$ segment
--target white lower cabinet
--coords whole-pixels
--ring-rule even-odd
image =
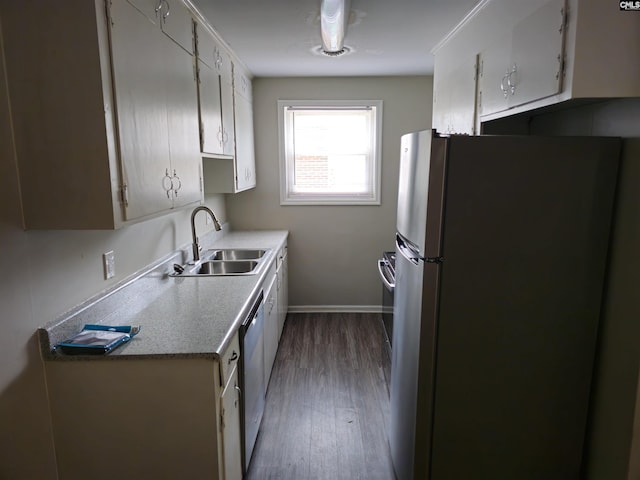
[[[143,478],[237,480],[242,478],[241,462],[240,395],[238,380],[239,343],[237,334],[225,353],[217,360],[210,357],[181,357],[121,360],[113,358],[44,361],[58,468],[58,478],[66,480],[113,480],[138,480]]]
[[[264,290],[265,305],[265,309],[264,313],[265,317],[264,326],[264,360],[265,384],[268,385],[275,360],[278,347],[279,338],[278,319],[278,300],[276,280],[276,267],[274,262],[266,278]]]
[[[222,441],[222,446],[223,454],[218,456],[223,459],[224,480],[240,480],[242,476],[241,433],[241,393],[238,374],[238,368],[234,366],[233,371],[222,394],[220,402],[221,408],[220,430]]]
[[[277,282],[278,298],[277,302],[278,308],[278,340],[282,333],[288,310],[288,248],[286,243],[280,250],[277,261]]]
[[[287,279],[287,249],[286,244],[278,249],[275,260],[271,266],[265,278],[263,285],[265,308],[264,313],[265,317],[264,324],[264,374],[265,384],[268,385],[273,368],[286,315],[288,298]]]

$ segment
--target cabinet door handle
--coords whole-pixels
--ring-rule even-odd
[[[514,80],[512,83],[512,75],[516,75],[517,73],[517,66],[514,62],[512,69],[508,71],[507,80],[507,84],[509,88],[510,93],[514,96],[516,89],[516,84]],[[516,79],[517,81],[517,76]]]
[[[232,353],[231,357],[228,359],[228,363],[230,366],[230,364],[238,359],[238,353],[234,350]]]
[[[238,398],[235,403],[234,401],[234,405],[237,409],[237,406],[238,402],[242,400],[242,391],[240,387],[236,384],[234,384],[234,387],[235,389],[238,394]]]
[[[166,168],[165,175],[162,180],[162,186],[166,193],[168,198],[171,198],[171,192],[173,189],[173,184],[171,176],[169,174],[169,170],[167,169]]]
[[[164,2],[164,0],[159,0],[155,8],[155,13],[157,14],[162,8],[162,6]]]
[[[166,20],[167,18],[170,14],[170,3],[169,5],[168,1],[164,0],[164,4],[166,4],[166,13],[163,14],[162,17],[166,24]]]
[[[217,135],[217,139],[219,143],[220,147],[223,147],[223,135],[222,126],[220,126]]]
[[[505,85],[505,81],[506,81],[509,74],[508,70],[503,77],[500,83],[500,88],[502,92],[504,97],[506,98],[508,94],[507,86]]]
[[[176,197],[178,196],[178,192],[181,188],[182,184],[181,183],[180,177],[177,175],[176,170],[174,170],[172,179],[172,183],[173,191]],[[174,181],[174,179],[177,183],[177,186],[175,186]]]

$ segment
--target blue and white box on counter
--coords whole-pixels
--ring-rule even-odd
[[[86,324],[78,334],[67,340],[58,344],[54,348],[55,351],[61,351],[66,354],[107,354],[117,347],[127,342],[140,332],[140,327],[132,326],[115,326]]]

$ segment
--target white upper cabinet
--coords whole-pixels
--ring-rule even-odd
[[[621,11],[616,3],[592,0],[483,0],[432,50],[435,56],[433,124],[439,131],[453,133],[479,133],[481,122],[572,100],[632,97],[640,97],[640,43],[637,38],[640,27],[640,17],[637,13]],[[455,73],[468,59],[478,55],[478,66],[475,101],[469,101],[474,91],[467,76]],[[468,120],[473,117],[474,129],[470,130]]]
[[[191,24],[192,20],[191,12],[189,10],[181,0],[126,0],[148,18],[151,22],[160,26],[163,32],[188,52],[193,54],[193,38],[192,29],[185,29],[183,25]]]
[[[454,62],[448,62],[449,58],[436,57],[435,63],[433,110],[433,127],[440,133],[474,134],[475,128],[476,83],[477,69],[477,56],[464,56],[462,60],[456,57]]]
[[[565,26],[565,0],[551,0],[516,24],[511,31],[499,38],[479,55],[479,89],[478,106],[480,116],[514,107],[556,94],[561,91],[563,62],[564,54],[563,50]]]
[[[236,152],[235,121],[234,101],[233,70],[233,66],[230,54],[223,50],[221,52],[220,82],[222,121],[223,133],[222,131],[223,154],[233,156]]]
[[[160,22],[163,32],[189,53],[194,54],[194,40],[192,22],[193,22],[191,13],[181,0],[161,0],[158,4],[158,13],[160,17]]]
[[[201,150],[204,155],[225,156],[231,157],[235,154],[234,137],[234,119],[232,65],[230,56],[214,36],[202,24],[196,24],[196,39],[198,63],[198,85],[200,121],[200,132]]]
[[[220,85],[220,71],[222,63],[222,58],[219,46],[210,33],[200,24],[196,24],[198,83],[198,92],[201,152],[211,154],[223,154],[223,135]]]
[[[203,196],[201,172],[202,164],[199,149],[199,138],[197,92],[194,63],[194,58],[172,43],[167,46],[165,67],[166,75],[166,102],[168,114],[168,124],[169,156],[171,165],[169,174],[172,180],[174,208],[200,202]]]
[[[243,191],[251,188],[256,187],[253,117],[251,83],[250,79],[236,66],[234,66],[234,101],[235,123],[236,163],[236,191]]]
[[[160,30],[126,2],[117,1],[111,4],[113,72],[114,89],[117,106],[117,123],[126,199],[126,218],[135,218],[159,212],[172,207],[170,168],[168,156],[169,146],[167,105],[158,99],[165,99],[164,48],[157,48],[167,42]],[[166,195],[158,188],[159,184],[166,191]]]
[[[142,0],[67,0],[63,2],[41,2],[37,0],[24,0],[3,8],[3,36],[22,198],[25,229],[113,229],[201,201],[201,161],[198,144],[198,119],[196,83],[192,50],[192,21],[184,4],[177,0],[166,0],[157,12],[158,2]],[[173,34],[167,33],[167,25],[158,14],[166,8],[170,4]]]
[[[165,210],[201,201],[200,162],[198,147],[197,97],[192,56],[168,37],[127,1],[111,0],[110,5],[113,77],[123,178],[125,218],[129,220],[154,214]],[[186,33],[192,30],[191,18],[186,18],[181,24]]]
[[[220,83],[221,97],[222,121],[225,139],[233,140],[233,150],[222,157],[218,155],[205,155],[203,162],[204,185],[206,193],[236,193],[252,188],[256,185],[252,98],[251,80],[247,72],[238,64],[231,64],[231,71],[226,72],[224,60]],[[231,120],[233,126],[229,131],[225,127]],[[224,112],[231,112],[231,118],[227,120]],[[230,153],[231,157],[227,158]]]

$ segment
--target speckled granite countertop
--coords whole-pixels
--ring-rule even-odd
[[[177,252],[108,291],[94,297],[38,331],[43,360],[121,360],[134,358],[219,357],[223,353],[259,294],[270,264],[275,261],[277,250],[286,242],[288,231],[232,231],[207,246],[206,249],[239,248],[271,249],[263,258],[264,268],[254,275],[214,277],[169,277],[173,263],[183,263],[183,252]],[[87,323],[114,325],[140,325],[142,329],[139,334],[126,344],[107,355],[65,355],[51,351],[51,347],[75,334]]]

